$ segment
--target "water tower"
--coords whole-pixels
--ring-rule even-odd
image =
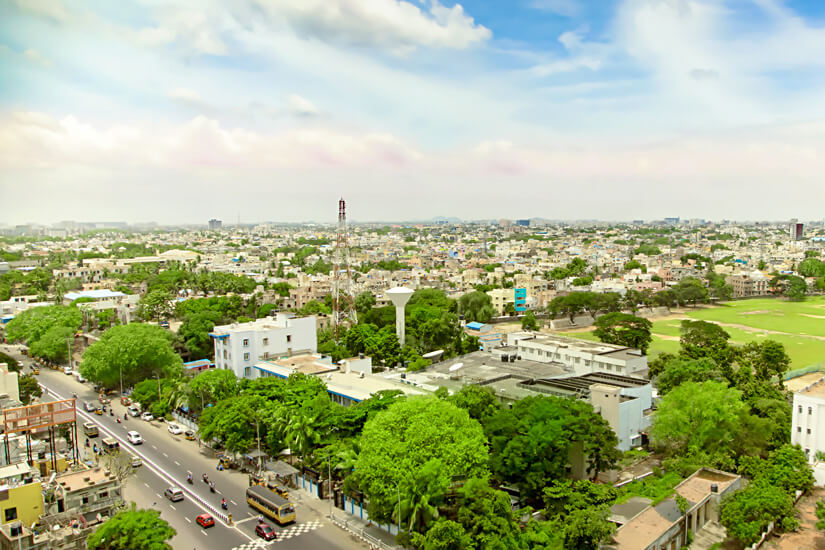
[[[396,287],[386,291],[386,294],[395,306],[396,310],[396,331],[399,341],[400,346],[403,347],[405,339],[405,307],[414,291],[403,287]]]

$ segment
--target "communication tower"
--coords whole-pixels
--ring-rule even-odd
[[[332,314],[333,337],[337,342],[347,325],[353,325],[357,323],[357,318],[353,293],[352,280],[349,259],[348,233],[346,221],[346,207],[345,200],[341,198],[338,204],[338,224],[336,246],[334,257],[334,274]]]

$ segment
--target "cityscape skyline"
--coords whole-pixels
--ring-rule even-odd
[[[161,223],[193,223],[206,217],[298,220],[325,218],[318,210],[331,196],[347,195],[357,219],[426,219],[436,215],[476,218],[511,217],[649,219],[671,211],[676,202],[683,217],[757,219],[812,218],[825,197],[819,174],[825,173],[825,84],[822,79],[825,5],[809,0],[704,1],[611,0],[594,4],[576,0],[529,0],[502,7],[487,2],[303,1],[186,4],[93,3],[69,9],[65,3],[15,1],[0,6],[0,61],[7,85],[0,89],[0,193],[5,200],[36,196],[5,215],[8,224],[64,219],[68,210],[83,218],[154,219]]]

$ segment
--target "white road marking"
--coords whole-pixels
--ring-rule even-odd
[[[176,461],[174,463],[178,466],[180,466],[180,463]]]
[[[168,453],[167,455],[164,451],[164,453],[162,453],[164,457],[168,458]]]
[[[152,448],[156,450],[158,449],[157,446],[153,445],[152,444]]]
[[[147,488],[151,487],[146,483],[144,481],[144,484]]]
[[[221,492],[216,490],[215,493],[219,495],[221,495]]]
[[[237,503],[233,500],[230,499],[230,501],[233,505],[237,506]]]
[[[156,495],[158,498],[162,498],[162,495],[158,493],[156,493]]]
[[[205,531],[207,530],[201,529],[201,533],[206,536],[207,535],[209,534]]]
[[[190,523],[192,522],[191,519],[187,518],[189,517],[184,517],[185,520]]]
[[[174,510],[176,510],[175,506],[171,504],[170,503],[170,507]]]

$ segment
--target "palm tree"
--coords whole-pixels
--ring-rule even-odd
[[[443,465],[439,459],[428,461],[413,477],[410,483],[400,483],[399,487],[401,504],[398,511],[399,519],[404,519],[408,526],[408,531],[424,532],[426,526],[439,517],[439,506],[443,501],[450,483],[450,479],[443,475]]]
[[[304,407],[300,407],[302,408],[292,411],[285,410],[286,422],[281,424],[284,442],[287,443],[292,451],[298,451],[304,464],[307,456],[320,438],[320,435],[316,426],[318,419],[317,413],[311,412]]]
[[[190,379],[186,377],[180,377],[174,381],[169,393],[169,398],[167,402],[167,406],[175,410],[185,404],[188,405],[189,395],[189,385]]]

